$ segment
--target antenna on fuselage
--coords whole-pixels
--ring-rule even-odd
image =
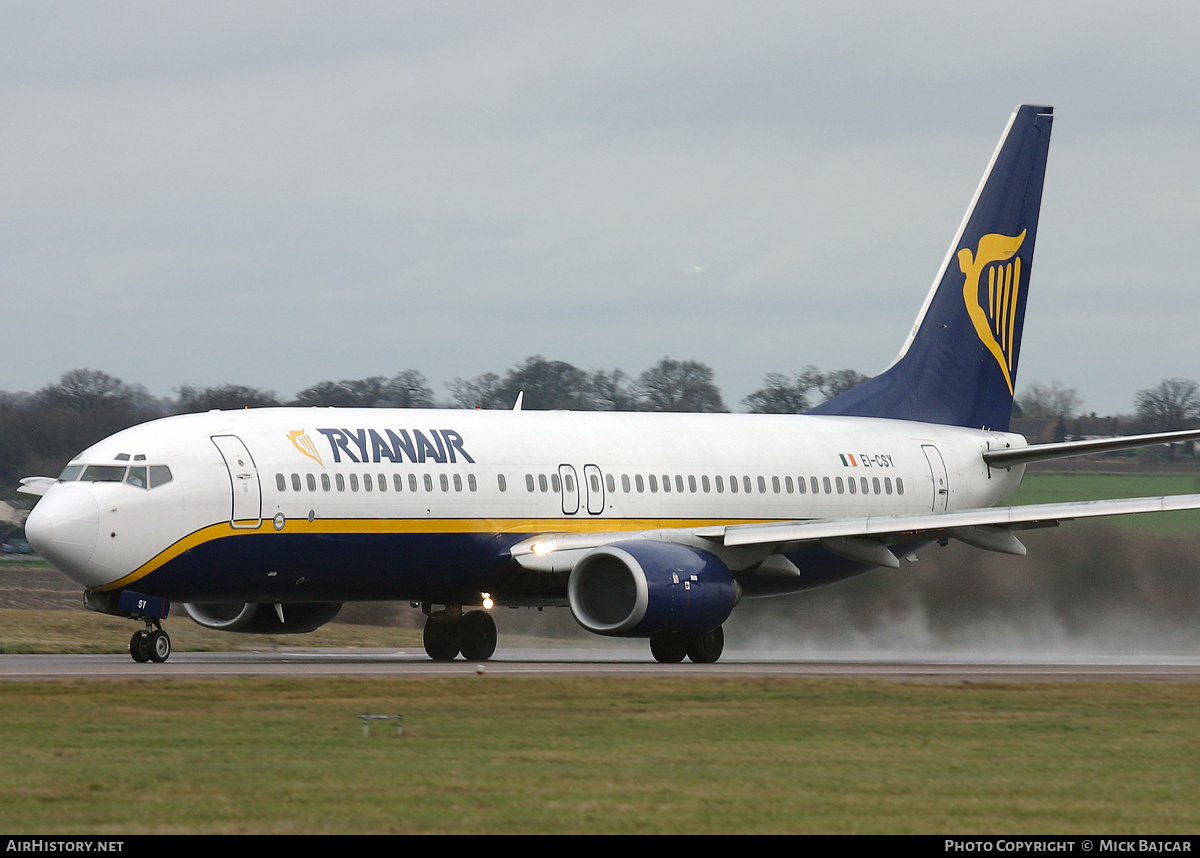
[[[522,411],[523,395],[523,391],[520,391],[516,399],[514,406],[512,410],[515,411]]]

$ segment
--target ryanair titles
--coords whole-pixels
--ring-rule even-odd
[[[340,463],[344,460],[355,463],[379,463],[383,461],[421,463],[455,464],[460,461],[473,464],[475,460],[465,451],[463,437],[453,429],[430,430],[393,430],[320,428],[316,431],[325,436],[329,443],[333,462]]]

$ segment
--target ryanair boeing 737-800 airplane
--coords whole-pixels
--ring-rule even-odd
[[[165,661],[172,646],[160,623],[174,600],[203,626],[231,631],[305,632],[331,620],[346,600],[410,600],[426,612],[425,648],[433,659],[488,659],[497,645],[492,606],[568,606],[581,626],[595,634],[647,638],[658,661],[715,662],[723,649],[722,625],[742,598],[794,593],[880,567],[892,567],[932,542],[954,539],[985,549],[1023,555],[1016,531],[1083,517],[1200,507],[1200,495],[993,508],[1018,485],[1028,461],[1200,436],[1192,432],[1030,447],[1009,425],[1052,118],[1052,108],[1022,105],[1012,117],[905,344],[886,372],[802,415],[694,414],[279,408],[175,416],[123,430],[82,452],[57,478],[26,478],[24,490],[43,495],[27,520],[27,536],[35,549],[84,588],[87,607],[142,621],[129,646],[136,661]]]

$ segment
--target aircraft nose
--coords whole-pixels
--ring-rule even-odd
[[[59,484],[41,498],[29,515],[25,524],[26,536],[31,546],[58,569],[85,586],[97,583],[87,580],[86,568],[95,550],[98,532],[98,506],[94,497],[85,489]]]

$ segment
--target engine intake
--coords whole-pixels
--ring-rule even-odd
[[[310,632],[334,619],[342,607],[342,603],[285,603],[281,605],[284,619],[282,623],[273,603],[185,603],[184,607],[189,616],[197,623],[207,628],[230,632],[286,634]]]
[[[568,582],[568,600],[576,621],[590,632],[608,636],[645,637],[662,632],[705,633],[721,625],[740,599],[740,589],[729,571],[719,559],[707,552],[669,543],[638,540],[601,546],[584,555],[573,567]]]

